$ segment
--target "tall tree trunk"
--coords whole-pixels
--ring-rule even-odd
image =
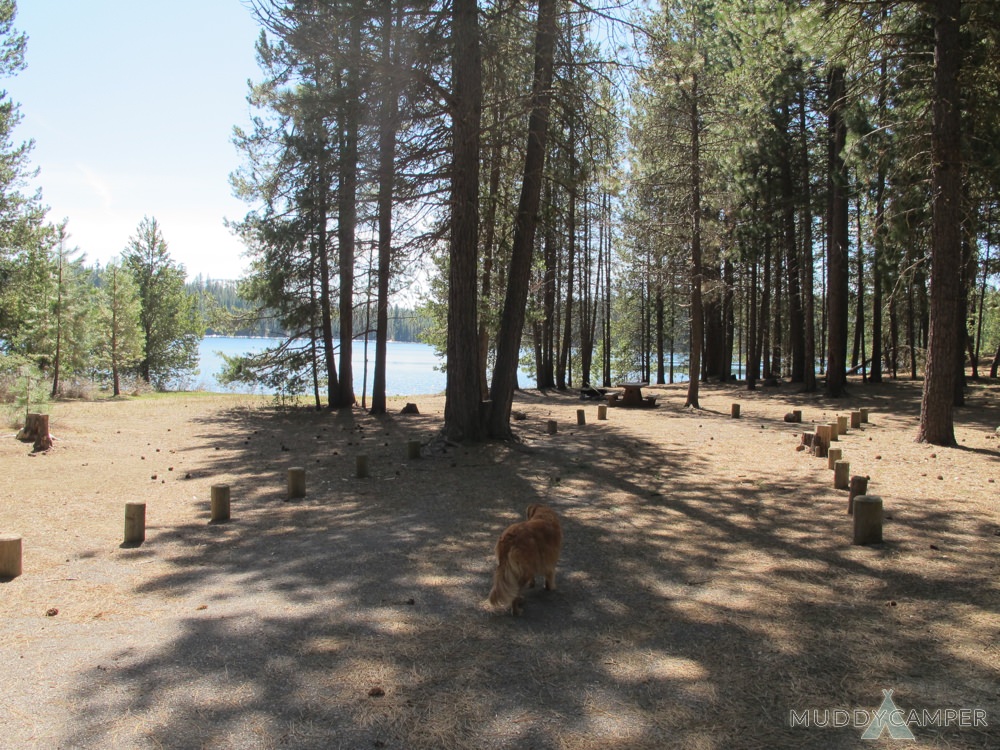
[[[511,437],[510,416],[516,382],[521,340],[541,193],[549,118],[557,20],[557,6],[555,0],[539,0],[532,97],[522,187],[515,222],[508,281],[491,390],[491,406],[488,429],[490,436],[501,438]]]
[[[803,383],[804,391],[809,393],[817,391],[816,366],[816,351],[814,277],[812,196],[806,111],[807,107],[804,83],[799,88],[799,130],[802,170],[800,188],[802,194],[801,235],[801,252],[804,333],[804,360]]]
[[[348,71],[347,99],[344,123],[345,128],[341,162],[338,209],[338,230],[340,295],[339,299],[340,325],[340,385],[338,397],[338,407],[351,407],[355,402],[352,359],[354,316],[354,268],[356,245],[358,168],[359,157],[360,95],[361,26],[361,14],[356,12],[350,22],[349,41],[349,58],[352,62]]]
[[[482,98],[482,64],[477,0],[453,0],[453,55],[452,59],[453,95],[450,262],[449,269],[446,398],[443,432],[446,438],[457,441],[478,441],[484,437],[481,413],[480,372],[477,313],[477,271],[479,228],[478,201]]]
[[[376,313],[376,340],[371,413],[383,415],[386,411],[386,369],[388,330],[388,309],[392,251],[392,217],[395,171],[395,157],[399,104],[395,80],[397,59],[393,53],[393,25],[394,7],[392,2],[384,2],[382,23],[382,44],[381,57],[385,67],[383,83],[383,97],[379,127],[378,209],[378,259]]]
[[[329,179],[327,175],[326,149],[324,144],[317,176],[317,203],[313,219],[314,225],[312,259],[318,262],[320,289],[319,305],[321,333],[326,371],[328,408],[335,408],[339,395],[339,382],[333,342],[331,274],[329,259],[327,220],[329,206]]]
[[[830,70],[828,82],[828,121],[829,139],[828,172],[829,179],[827,264],[828,270],[827,304],[829,312],[827,358],[827,395],[833,397],[845,395],[849,294],[849,255],[848,179],[844,155],[847,131],[844,115],[846,93],[845,70],[837,65]]]
[[[918,441],[941,445],[955,445],[953,415],[956,349],[959,345],[959,304],[961,297],[962,251],[962,193],[961,126],[959,76],[962,54],[960,34],[962,0],[940,0],[931,6],[935,15],[935,49],[932,148],[933,167],[932,172],[932,272],[928,342]]]
[[[857,241],[857,290],[855,312],[854,335],[851,363],[852,370],[861,369],[864,381],[867,381],[866,373],[864,332],[865,328],[865,320],[864,309],[865,305],[864,288],[865,272],[863,230],[862,225],[862,204],[859,190],[856,209]]]
[[[562,390],[572,386],[572,374],[570,370],[570,356],[573,338],[574,290],[575,286],[577,233],[576,221],[577,189],[576,181],[575,130],[572,118],[569,129],[569,158],[570,168],[567,188],[568,194],[567,223],[566,284],[564,328],[562,344],[559,359],[557,385]]]
[[[688,388],[685,407],[700,408],[699,397],[699,388],[704,329],[702,290],[703,264],[701,241],[701,210],[700,137],[700,119],[698,105],[698,74],[694,74],[692,82],[690,123],[691,131],[691,231],[691,269],[690,273],[691,291],[691,333]]]
[[[780,159],[780,178],[782,221],[782,232],[787,280],[791,383],[804,383],[805,355],[805,344],[803,312],[804,307],[801,290],[801,277],[795,221],[795,190],[792,177],[793,147],[791,129],[791,107],[790,96],[786,94],[781,109],[781,125],[780,140],[782,151]]]

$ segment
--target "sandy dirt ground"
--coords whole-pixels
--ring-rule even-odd
[[[23,539],[23,575],[0,583],[0,746],[7,748],[693,748],[998,748],[1000,735],[1000,385],[974,384],[956,418],[957,449],[917,444],[920,384],[903,381],[876,386],[852,384],[850,397],[834,402],[784,386],[751,393],[737,386],[702,386],[701,410],[684,409],[684,386],[650,387],[657,409],[609,409],[607,420],[574,393],[522,392],[516,399],[518,442],[460,446],[407,458],[407,441],[432,442],[442,423],[442,397],[395,399],[388,416],[278,408],[252,397],[190,394],[52,405],[53,450],[36,456],[8,430],[0,442],[0,530]],[[486,610],[496,538],[534,502],[550,504],[563,518],[565,542],[555,591],[529,590],[523,618]],[[855,547],[845,490],[836,489],[826,461],[799,450],[801,433],[860,407],[870,408],[870,421],[834,444],[885,504],[884,544]],[[125,502],[146,502],[146,540],[136,548],[122,545]],[[888,694],[916,740],[901,744],[879,719]],[[211,486],[230,485],[232,519],[209,524]],[[307,495],[287,500],[287,469],[306,468]],[[356,456],[369,456],[370,477],[356,477]],[[802,425],[782,420],[791,409],[802,409]],[[420,415],[399,414],[406,400],[418,403]]]

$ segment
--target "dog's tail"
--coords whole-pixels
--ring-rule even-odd
[[[488,598],[489,603],[496,607],[504,607],[510,605],[518,596],[520,592],[521,567],[516,551],[513,547],[510,536],[503,536],[497,546],[497,552],[498,564],[495,570],[493,585]]]

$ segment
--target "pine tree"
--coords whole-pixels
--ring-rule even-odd
[[[205,329],[198,313],[196,299],[185,290],[185,268],[171,259],[165,239],[155,218],[144,217],[123,253],[123,264],[133,276],[141,303],[140,321],[143,333],[144,351],[138,367],[140,377],[157,388],[165,388],[172,380],[195,367],[197,363],[199,342]]]

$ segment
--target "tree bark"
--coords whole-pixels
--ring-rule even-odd
[[[956,348],[959,344],[959,301],[961,293],[962,251],[962,193],[961,126],[959,78],[962,53],[960,35],[961,0],[941,0],[929,7],[935,12],[935,50],[932,149],[933,166],[932,171],[932,272],[928,345],[918,441],[942,445],[955,445],[953,414]]]
[[[477,271],[479,220],[478,207],[482,96],[482,67],[477,0],[453,0],[453,152],[451,182],[451,220],[446,391],[444,434],[448,439],[458,441],[478,441],[484,437],[480,408],[481,403],[477,313]]]
[[[700,408],[699,397],[699,388],[704,328],[702,291],[703,265],[701,242],[701,187],[700,164],[700,120],[698,106],[698,78],[696,73],[692,82],[690,123],[691,131],[691,167],[692,171],[691,198],[691,225],[692,229],[691,244],[691,334],[689,368],[689,380],[685,406],[691,408]]]
[[[558,23],[556,0],[539,0],[535,49],[535,60],[532,99],[521,193],[515,223],[507,290],[503,311],[501,332],[498,338],[497,357],[491,387],[491,408],[489,416],[489,435],[499,438],[511,437],[510,415],[516,382],[521,340],[541,193],[550,107],[555,41]]]
[[[844,158],[847,130],[843,115],[846,95],[845,70],[838,66],[830,70],[828,84],[828,111],[829,145],[828,168],[829,180],[828,219],[828,267],[827,292],[829,315],[827,349],[827,381],[826,394],[831,397],[842,397],[845,393],[849,295],[849,231],[847,170]]]

